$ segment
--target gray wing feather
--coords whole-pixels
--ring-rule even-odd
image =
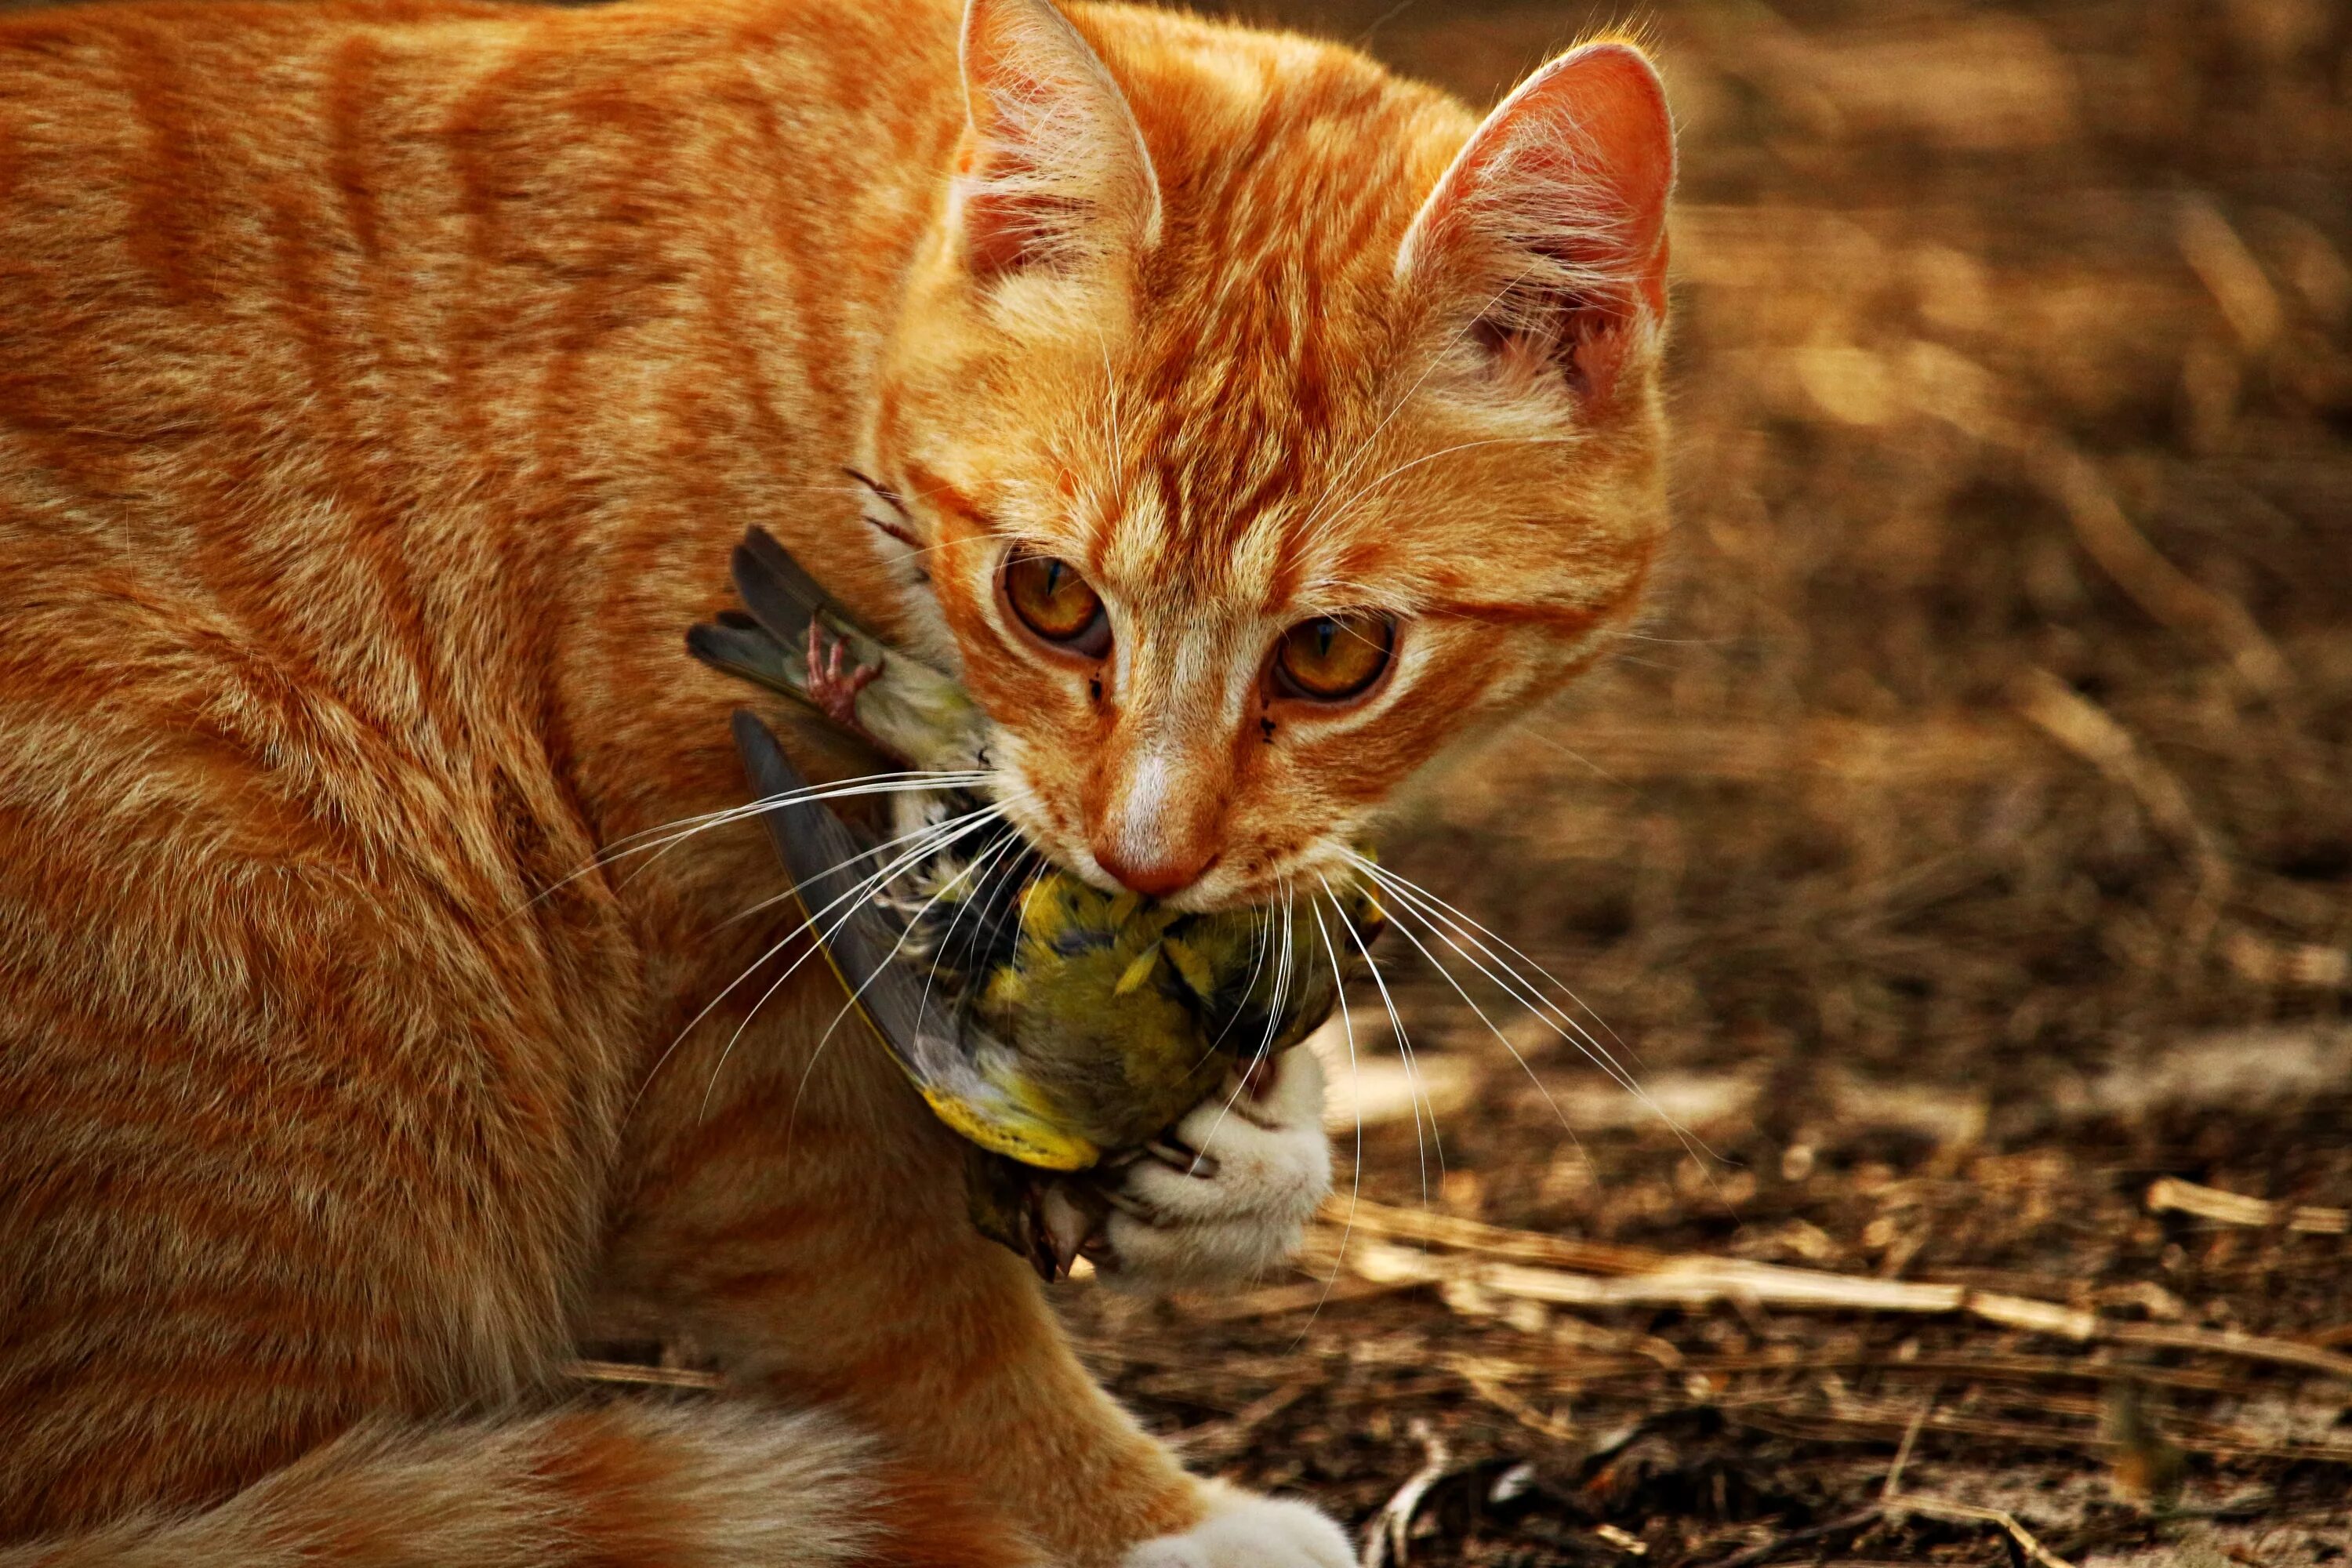
[[[927,989],[913,973],[893,962],[902,932],[871,898],[856,893],[871,853],[822,801],[792,799],[761,814],[775,848],[831,960],[890,1051],[919,1083],[982,1104],[998,1098],[961,1047],[955,1020],[929,1008]],[[732,719],[735,738],[754,790],[764,799],[800,795],[809,787],[764,724],[748,710],[738,710]]]

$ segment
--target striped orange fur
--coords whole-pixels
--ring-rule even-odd
[[[1213,1498],[1089,1382],[1022,1265],[970,1230],[960,1153],[812,967],[770,991],[782,957],[710,1005],[792,923],[730,921],[780,888],[755,824],[701,833],[657,857],[599,862],[608,848],[743,798],[725,718],[742,692],[687,658],[682,630],[724,605],[727,545],[757,521],[873,621],[955,663],[994,717],[1010,809],[1047,851],[1085,876],[1155,876],[1202,905],[1260,898],[1325,866],[1398,781],[1450,740],[1567,676],[1633,605],[1661,524],[1659,361],[1670,141],[1651,71],[1627,45],[1592,47],[1548,69],[1486,122],[1340,47],[1137,9],[973,0],[961,36],[956,0],[647,0],[569,12],[452,0],[140,1],[0,19],[0,1563],[1100,1563],[1200,1520]],[[725,1365],[732,1398],[670,1409],[572,1401],[560,1371],[587,1324],[688,1331]],[[1285,625],[1344,609],[1395,617],[1395,666],[1362,700],[1328,710],[1267,694],[1265,652]],[[1008,542],[1074,563],[1112,605],[1118,652],[1095,668],[1024,639],[994,587]],[[867,526],[845,465],[899,498],[910,546]]]

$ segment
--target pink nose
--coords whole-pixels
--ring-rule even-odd
[[[1206,872],[1216,858],[1215,853],[1164,855],[1149,859],[1132,859],[1115,845],[1098,842],[1092,847],[1095,858],[1104,870],[1129,889],[1150,898],[1167,898],[1192,885]]]

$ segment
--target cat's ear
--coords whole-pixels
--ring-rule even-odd
[[[1577,48],[1542,68],[1496,108],[1472,136],[1424,204],[1402,243],[1396,267],[1405,285],[1433,291],[1453,319],[1445,324],[1510,367],[1558,369],[1581,398],[1606,401],[1632,342],[1655,330],[1665,310],[1665,212],[1675,169],[1673,132],[1660,79],[1645,55],[1629,44],[1606,41]]]
[[[1030,269],[1082,270],[1115,254],[1150,247],[1157,238],[1160,206],[1157,178],[1133,112],[1102,61],[1049,0],[968,0],[961,36],[961,70],[970,117],[950,197],[950,238],[965,268],[983,281]]]

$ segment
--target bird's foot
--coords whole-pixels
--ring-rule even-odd
[[[813,618],[808,628],[806,656],[808,697],[830,719],[865,739],[873,740],[857,715],[856,703],[858,694],[882,674],[879,664],[845,669],[846,640],[828,639],[823,627]]]
[[[1116,1170],[1105,1172],[1098,1189],[1111,1207],[1083,1248],[1108,1282],[1144,1290],[1255,1277],[1294,1254],[1307,1223],[1331,1187],[1330,1152],[1322,1123],[1324,1083],[1321,1067],[1310,1050],[1299,1046],[1275,1058],[1251,1083],[1237,1072],[1174,1126]]]

